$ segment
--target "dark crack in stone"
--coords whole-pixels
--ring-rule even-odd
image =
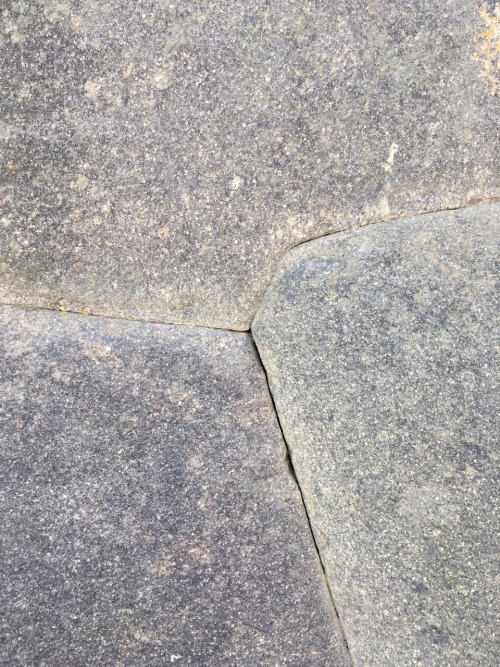
[[[287,471],[284,448],[263,372],[248,335],[7,308],[0,308],[0,487],[2,554],[0,562],[0,665],[7,667],[97,666],[101,667],[226,666],[348,666],[328,593],[298,490]]]
[[[284,251],[315,236],[357,225],[429,210],[457,207],[499,196],[498,90],[494,35],[495,7],[487,2],[482,8],[471,0],[398,0],[278,1],[204,0],[197,2],[145,0],[3,0],[0,10],[1,106],[1,143],[0,298],[6,303],[41,306],[125,317],[239,329],[246,329]]]
[[[266,370],[354,663],[354,667],[477,667],[497,667],[500,663],[499,621],[499,525],[498,431],[498,243],[500,236],[500,204],[437,214],[350,231],[303,245],[289,253],[277,272],[252,329]]]

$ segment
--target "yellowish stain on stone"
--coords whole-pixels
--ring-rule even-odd
[[[165,552],[159,560],[155,563],[148,567],[149,572],[155,575],[160,576],[171,576],[176,568],[176,564],[172,554]]]
[[[485,28],[479,37],[479,48],[474,57],[481,62],[482,68],[482,75],[486,80],[492,93],[495,94],[500,91],[500,3],[496,3],[491,15],[485,7],[480,7],[479,12],[485,24]]]

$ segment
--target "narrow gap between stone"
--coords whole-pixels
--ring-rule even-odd
[[[350,667],[354,667],[354,665],[348,643],[335,602],[326,572],[324,563],[319,549],[302,490],[294,468],[291,456],[291,451],[285,436],[276,405],[271,389],[267,372],[261,358],[256,343],[250,330],[249,334],[257,359],[263,371],[268,389],[274,412],[286,450],[286,461],[290,474],[294,481],[298,489],[301,498],[305,516],[308,524],[313,543],[315,549],[319,560],[330,599],[334,615],[337,621],[338,626],[341,638],[345,646]]]
[[[217,331],[227,331],[232,333],[243,334],[249,333],[249,329],[233,329],[226,327],[218,327],[202,324],[191,324],[171,322],[167,322],[160,320],[138,318],[130,316],[106,315],[97,313],[85,312],[74,310],[55,307],[12,303],[6,303],[0,302],[0,307],[28,310],[39,311],[37,310],[60,313],[62,316],[67,315],[77,315],[85,317],[93,317],[103,319],[130,322],[160,325],[170,327],[181,327],[189,329],[207,329]]]
[[[299,246],[324,237],[331,236],[342,233],[361,229],[375,225],[413,218],[417,218],[422,216],[461,210],[494,204],[500,202],[500,197],[493,196],[474,202],[465,205],[440,209],[431,210],[405,214],[381,219],[347,228],[330,232],[326,232],[317,236],[309,238],[299,242],[294,246],[286,251],[287,253]]]
[[[426,211],[379,220],[349,228],[328,232],[306,239],[287,249],[278,261],[271,277],[262,293],[258,303],[254,310],[247,328],[243,329],[234,329],[227,327],[217,327],[204,324],[188,324],[180,322],[169,322],[158,320],[132,317],[105,315],[97,313],[86,313],[79,311],[55,307],[15,303],[6,303],[0,302],[0,306],[32,310],[41,310],[89,316],[115,320],[138,322],[143,322],[160,325],[228,331],[236,333],[250,333],[252,324],[259,309],[263,299],[283,259],[289,252],[302,245],[323,238],[388,222],[449,211],[461,210],[500,202],[500,198],[496,196],[462,206]]]

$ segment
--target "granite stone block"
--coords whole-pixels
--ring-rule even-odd
[[[152,667],[168,665],[206,667],[347,666],[345,651],[298,490],[288,471],[284,447],[263,372],[248,334],[175,327],[0,307],[0,665],[7,667]]]
[[[334,3],[315,0],[202,0],[197,2],[140,0],[3,0],[0,10],[0,140],[1,144],[0,295],[1,302],[159,321],[246,330],[282,255],[296,244],[329,232],[424,211],[457,207],[500,196],[498,113],[498,2],[465,0],[338,0]]]
[[[310,242],[290,252],[278,270],[252,328],[266,371],[355,667],[496,667],[500,662],[499,556],[500,552],[498,313],[498,244],[500,237],[500,204],[383,223]]]

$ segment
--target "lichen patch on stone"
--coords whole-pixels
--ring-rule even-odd
[[[479,38],[479,50],[474,57],[482,63],[482,75],[486,80],[492,93],[495,94],[499,92],[500,88],[500,3],[496,3],[491,15],[485,7],[481,7],[479,11],[482,18],[486,26]]]

